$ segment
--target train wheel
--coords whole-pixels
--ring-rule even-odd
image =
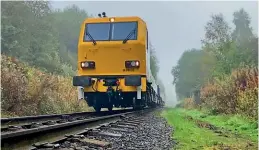
[[[108,106],[108,110],[111,112],[113,108],[113,104],[110,103]]]
[[[101,107],[97,106],[94,106],[94,108],[96,112],[100,112],[101,111]]]
[[[96,112],[100,112],[101,110],[100,104],[98,104],[97,99],[95,96],[93,102],[94,100],[93,104],[94,102],[93,106]]]
[[[141,108],[141,100],[136,100],[138,99],[133,98],[133,109],[136,110],[140,110]]]
[[[113,106],[109,106],[108,109],[111,113],[111,110],[112,112]]]
[[[108,105],[108,110],[111,112],[113,108],[113,105],[111,101],[113,100],[111,100],[112,98],[112,97],[108,95],[108,102],[109,100]]]
[[[136,110],[138,109],[136,99],[137,98],[133,97],[133,109]]]

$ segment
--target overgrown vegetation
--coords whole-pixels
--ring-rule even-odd
[[[216,113],[221,113],[234,114],[239,113],[255,119],[257,121],[258,109],[258,68],[252,68],[246,67],[248,68],[242,68],[234,70],[231,75],[224,77],[223,80],[215,80],[214,82],[206,84],[201,90],[201,98],[203,105]]]
[[[2,56],[1,63],[1,92],[2,114],[10,116],[16,115],[20,116],[27,115],[33,115],[59,113],[63,113],[79,111],[85,111],[90,110],[85,102],[78,102],[76,88],[72,86],[72,75],[75,75],[77,55],[77,45],[80,26],[82,22],[88,15],[85,11],[80,9],[74,5],[67,7],[62,10],[53,10],[49,1],[3,1],[1,7],[2,18],[1,29],[2,34],[1,41],[1,52]]]
[[[1,115],[6,116],[21,116],[32,115],[49,114],[68,113],[86,111],[92,111],[92,109],[88,107],[85,101],[77,101],[77,91],[75,87],[71,86],[72,77],[65,77],[58,75],[54,75],[50,73],[45,73],[35,68],[30,67],[16,59],[2,55],[1,58],[1,98]]]
[[[186,150],[195,149],[204,149],[208,150],[221,149],[219,150],[228,149],[258,149],[257,140],[257,125],[256,121],[250,120],[237,115],[236,116],[228,115],[219,115],[215,116],[208,113],[203,113],[199,111],[188,110],[184,109],[174,109],[170,108],[163,111],[161,115],[166,118],[169,124],[173,126],[174,129],[173,136],[177,143],[176,149]]]
[[[80,9],[74,5],[67,7],[62,10],[52,10],[49,1],[4,1],[1,6],[2,20],[1,27],[2,37],[1,39],[2,53],[9,56],[15,57],[27,63],[32,66],[35,66],[40,69],[54,74],[70,75],[74,75],[76,70],[77,48],[78,37],[81,23],[88,15],[85,11]]]
[[[77,54],[78,38],[81,24],[86,17],[91,17],[86,11],[74,5],[69,6],[63,9],[53,10],[49,1],[3,1],[1,4],[1,13],[2,17],[1,26],[1,52],[2,56],[1,63],[1,82],[1,94],[2,112],[10,116],[15,115],[21,116],[24,115],[32,115],[58,113],[62,113],[89,110],[85,102],[78,102],[76,89],[72,85],[72,76],[75,75],[77,68]],[[157,74],[159,69],[154,47],[152,47],[151,68],[153,74],[158,79]],[[161,91],[164,91],[162,87]]]
[[[244,9],[241,9],[233,13],[233,22],[236,27],[232,30],[221,14],[212,15],[205,27],[205,37],[202,41],[203,46],[200,50],[192,49],[184,52],[177,65],[172,68],[172,75],[174,76],[174,80],[173,84],[175,84],[178,100],[183,100],[186,102],[182,102],[178,105],[188,108],[193,108],[195,104],[191,97],[193,91],[200,90],[201,96],[202,107],[208,109],[215,114],[220,113],[233,114],[240,113],[256,120],[258,112],[258,50],[258,39],[257,35],[253,34],[253,30],[250,26],[250,18],[248,14]]]

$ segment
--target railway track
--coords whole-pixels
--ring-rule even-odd
[[[105,112],[97,113],[93,112],[68,114],[58,115],[49,115],[30,117],[8,118],[2,118],[0,122],[4,125],[1,129],[1,149],[35,149],[39,148],[56,147],[51,143],[64,140],[73,137],[73,138],[86,133],[93,133],[91,129],[102,128],[108,125],[108,124],[114,126],[118,121],[122,120],[123,116],[128,116],[133,115],[137,113],[142,113],[150,110],[148,109],[140,111],[134,111],[131,109],[125,110],[119,110],[111,112]],[[121,123],[121,125],[126,125],[125,123]],[[114,134],[108,133],[110,135]]]
[[[21,117],[5,118],[1,118],[1,128],[8,128],[12,126],[18,126],[27,125],[34,122],[40,122],[53,121],[57,121],[67,119],[71,119],[77,117],[95,117],[99,116],[108,115],[119,113],[129,112],[130,111],[134,111],[131,109],[123,109],[121,110],[115,110],[111,112],[107,111],[102,111],[98,113],[94,112],[80,112],[74,113],[60,114],[48,115],[30,116]]]

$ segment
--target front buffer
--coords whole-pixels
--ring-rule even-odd
[[[108,108],[110,112],[113,107],[127,107],[140,108],[146,106],[146,77],[139,75],[127,75],[123,76],[96,76],[92,77],[88,76],[77,76],[73,77],[73,85],[78,87],[78,99],[85,99],[91,108],[93,106],[96,111],[100,111],[102,107],[103,108]]]

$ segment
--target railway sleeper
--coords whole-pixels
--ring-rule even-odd
[[[55,121],[49,120],[51,121],[44,122],[41,124],[46,125],[53,125],[57,123]]]
[[[76,120],[84,120],[86,118],[84,117],[80,117],[76,118]]]
[[[123,123],[128,123],[140,125],[139,124],[143,122],[141,121],[126,121]]]
[[[79,139],[79,142],[83,143],[85,145],[93,146],[107,148],[111,146],[111,143],[110,143],[106,141],[93,139],[87,138],[83,138],[85,139]]]
[[[101,131],[100,132],[96,131],[92,131],[88,133],[89,135],[94,136],[104,136],[108,137],[106,136],[111,137],[119,138],[123,135],[121,134],[117,134],[109,132]]]
[[[135,123],[122,122],[118,124],[123,125],[125,125],[137,127],[139,125]]]
[[[119,132],[129,132],[129,130],[122,128],[109,127],[105,127],[104,129],[111,130]]]
[[[135,118],[131,120],[128,121],[130,121],[143,122],[145,121],[145,119],[139,118]]]
[[[64,119],[63,119],[59,120],[58,119],[57,123],[64,123],[68,121]]]
[[[23,128],[20,126],[14,126],[10,125],[7,127],[9,128],[3,129],[9,131],[14,131],[21,130]],[[1,130],[2,132],[2,129]]]
[[[146,120],[136,119],[130,119],[132,120],[127,120],[124,122],[130,122],[135,123],[133,122],[137,123],[140,123],[145,121]]]
[[[84,138],[86,136],[82,135],[74,134],[76,135],[65,135],[65,137],[70,138]]]
[[[110,125],[113,127],[125,128],[134,129],[136,127],[125,125]]]
[[[37,143],[32,145],[38,149],[45,148],[56,148],[60,147],[60,144],[56,144],[46,143],[40,143],[42,144]]]

